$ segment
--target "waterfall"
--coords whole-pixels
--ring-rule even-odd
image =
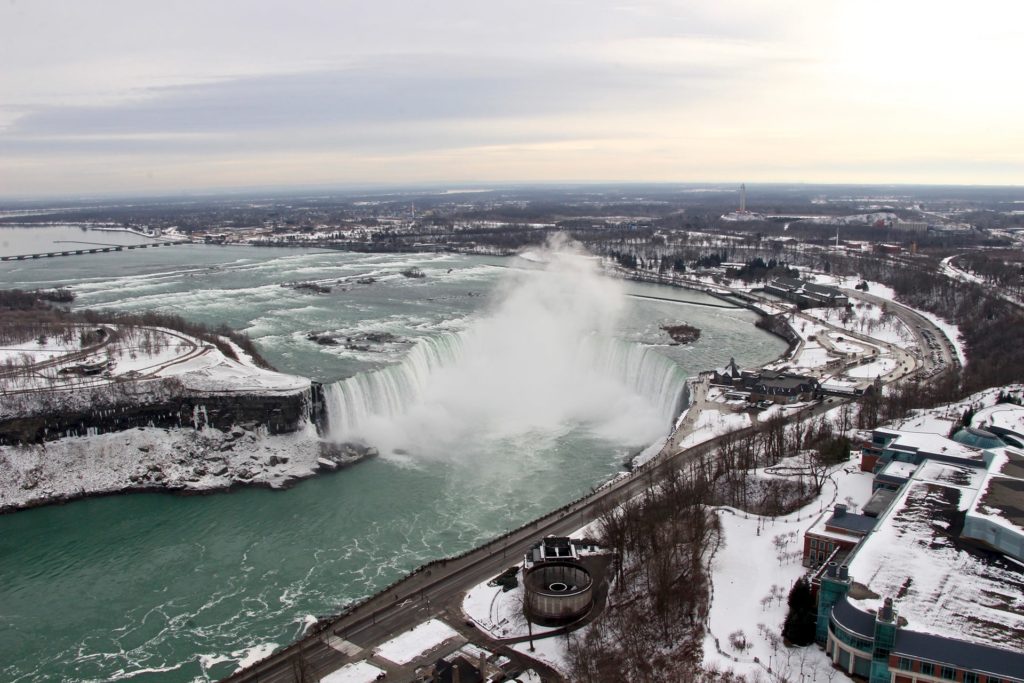
[[[447,333],[420,339],[403,360],[394,365],[348,378],[323,388],[329,438],[340,440],[388,441],[386,445],[419,447],[434,434],[489,428],[503,435],[522,431],[564,428],[567,423],[588,425],[598,432],[612,424],[610,438],[634,445],[663,435],[679,412],[686,393],[686,376],[678,365],[650,347],[590,333],[575,342],[575,347],[534,359],[522,354],[504,354],[485,346],[472,329],[457,333]]]
[[[462,351],[462,339],[459,334],[445,333],[440,335],[421,339],[399,363],[351,377],[325,386],[325,404],[328,432],[334,438],[346,438],[358,435],[358,429],[372,417],[396,418],[422,397],[433,373],[442,368],[450,367],[458,361]]]
[[[420,340],[400,363],[338,382],[324,390],[329,437],[340,441],[363,440],[385,453],[406,451],[443,457],[454,454],[472,458],[485,453],[498,457],[580,445],[591,437],[624,446],[647,445],[667,433],[685,390],[685,376],[675,364],[651,348],[614,338],[626,300],[619,282],[600,276],[596,260],[563,239],[554,240],[545,254],[548,261],[543,271],[509,272],[491,309],[483,316],[467,320],[467,329]]]

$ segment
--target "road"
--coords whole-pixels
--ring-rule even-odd
[[[905,323],[914,335],[922,352],[920,360],[922,367],[918,378],[927,380],[949,370],[960,370],[960,362],[952,343],[941,329],[930,320],[916,311],[901,304],[865,292],[844,290],[851,296],[880,306],[884,305]]]

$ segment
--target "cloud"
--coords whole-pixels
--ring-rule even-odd
[[[289,146],[341,145],[352,148],[404,146],[411,149],[450,144],[509,143],[532,122],[571,115],[595,121],[657,102],[661,108],[706,98],[709,82],[719,84],[730,75],[717,65],[679,66],[670,71],[642,67],[611,68],[599,61],[544,62],[533,59],[465,59],[448,56],[420,55],[382,58],[343,69],[237,78],[228,80],[151,89],[128,101],[98,106],[45,106],[24,114],[0,134],[0,149],[9,153],[123,151],[155,151],[174,145],[197,150],[222,150],[244,145]]]
[[[1024,158],[1024,90],[1011,88],[1019,13],[993,0],[976,0],[978,18],[953,3],[910,0],[897,12],[878,0],[831,3],[798,0],[683,3],[675,0],[411,1],[308,0],[299,6],[275,0],[185,1],[159,4],[104,0],[89,4],[56,0],[1,2],[0,6],[0,184],[6,192],[113,187],[152,175],[185,185],[259,183],[292,182],[514,179],[704,180],[709,179],[815,180],[815,167],[832,181],[845,168],[862,178],[870,167],[909,175],[878,180],[910,181],[952,172],[952,164],[928,165],[925,158],[965,159],[963,182],[1020,179],[998,159]]]

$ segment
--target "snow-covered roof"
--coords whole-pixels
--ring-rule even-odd
[[[944,436],[932,433],[901,432],[897,438],[888,444],[886,450],[899,450],[907,452],[919,452],[923,454],[928,454],[979,462],[983,460],[981,451],[956,442]]]
[[[1019,436],[1024,437],[1024,406],[1007,403],[1002,403],[977,411],[972,420],[972,426],[983,428],[1000,428]]]
[[[860,535],[866,534],[874,527],[877,521],[876,518],[860,514],[846,512],[842,513],[836,512],[826,522],[826,526],[831,527],[830,531],[842,530],[844,532]]]
[[[967,513],[965,534],[991,544],[1020,561],[1024,562],[1024,452],[1010,448],[986,451],[989,457],[989,468]]]
[[[936,635],[1006,649],[1019,650],[1024,637],[1024,573],[1019,566],[1004,562],[997,562],[967,549],[956,537],[956,523],[961,511],[972,504],[978,492],[969,488],[914,479],[905,486],[889,510],[851,556],[848,569],[853,582],[848,598],[861,611],[877,611],[886,597],[894,598],[900,617],[906,620],[905,630]]]
[[[894,423],[893,429],[901,432],[926,433],[940,435],[945,435],[950,433],[955,421],[951,419],[941,417],[929,412],[925,412]]]
[[[890,461],[878,474],[881,476],[888,476],[903,479],[909,479],[917,468],[918,464],[899,461]]]
[[[922,463],[913,476],[914,480],[959,487],[965,491],[964,504],[968,504],[967,495],[974,496],[983,485],[988,475],[987,470],[930,459]]]

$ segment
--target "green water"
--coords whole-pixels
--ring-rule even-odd
[[[313,617],[332,613],[377,590],[429,559],[461,552],[585,492],[614,473],[630,448],[578,429],[557,433],[526,433],[491,443],[487,451],[454,453],[448,458],[379,459],[305,481],[289,491],[245,490],[205,496],[137,494],[87,500],[0,516],[0,679],[9,681],[121,679],[179,681],[215,679],[295,638]],[[252,248],[175,247],[138,253],[72,257],[47,263],[0,263],[0,284],[10,287],[75,285],[79,306],[130,310],[157,309],[248,330],[271,361],[281,369],[329,382],[401,360],[409,345],[397,344],[371,352],[320,347],[304,338],[309,330],[392,332],[407,340],[465,327],[499,299],[508,267],[531,269],[530,263],[460,256],[412,255],[386,256]],[[659,325],[684,320],[704,330],[700,341],[688,347],[657,346],[689,375],[736,357],[740,364],[761,363],[782,353],[784,343],[753,328],[751,313],[632,298],[620,325],[621,337],[637,343],[664,343]],[[343,279],[373,273],[380,281],[368,287],[340,285],[329,295],[311,295],[280,287],[282,281]],[[645,285],[630,285],[629,292],[708,303],[703,295]],[[414,281],[396,273],[412,265],[422,268],[429,277]]]

